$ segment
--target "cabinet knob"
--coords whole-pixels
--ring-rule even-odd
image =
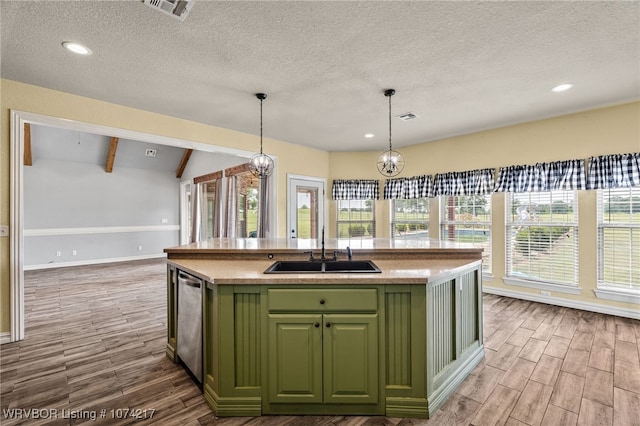
[[[329,322],[327,322],[326,325],[327,328],[330,328],[331,327],[331,323]]]
[[[319,328],[320,326],[320,324],[316,322],[314,325],[315,328]]]
[[[324,299],[320,299],[319,303],[322,305],[326,304],[325,303],[325,300]]]

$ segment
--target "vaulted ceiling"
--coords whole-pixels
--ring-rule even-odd
[[[555,1],[482,2],[388,1],[195,1],[183,22],[151,8],[140,1],[1,1],[0,6],[1,40],[1,77],[150,111],[253,134],[259,134],[259,103],[253,94],[264,91],[264,136],[330,151],[365,151],[385,149],[389,139],[388,100],[382,92],[389,87],[397,90],[392,99],[393,116],[411,111],[420,117],[410,121],[393,120],[393,146],[401,146],[640,99],[640,3],[636,1],[573,2]],[[94,52],[89,56],[76,56],[61,47],[63,41],[81,42]],[[575,84],[568,92],[554,93],[549,89],[565,81]]]

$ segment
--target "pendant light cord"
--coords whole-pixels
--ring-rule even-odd
[[[262,97],[260,100],[260,153],[262,156],[263,152],[263,109],[262,107],[263,101]]]
[[[391,127],[392,125],[391,120],[392,122],[391,115],[391,95],[388,96],[389,100],[389,151],[392,151],[392,138]]]
[[[391,105],[391,97],[395,94],[395,90],[393,89],[387,89],[383,94],[389,98],[389,152],[393,151],[392,150],[392,133],[391,126],[392,128]]]

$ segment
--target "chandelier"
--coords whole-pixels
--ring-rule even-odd
[[[263,93],[255,94],[256,98],[260,100],[260,152],[252,157],[249,162],[249,169],[254,176],[260,179],[265,179],[271,175],[274,168],[274,163],[272,158],[263,153],[263,121],[262,104],[264,99],[266,99],[267,95]]]
[[[395,93],[395,89],[388,89],[384,91],[384,95],[389,98],[389,149],[383,152],[378,156],[377,165],[378,171],[383,175],[389,177],[397,176],[404,168],[404,158],[400,152],[393,150],[392,145],[391,116],[391,98]]]

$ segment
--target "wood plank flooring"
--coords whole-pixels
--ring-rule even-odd
[[[430,420],[351,416],[266,416],[259,418],[215,418],[199,391],[182,368],[165,358],[166,318],[165,260],[152,260],[25,272],[25,305],[26,337],[23,341],[0,346],[0,424],[119,424],[204,425],[288,425],[292,426],[429,425],[599,425],[640,426],[640,321],[489,295],[484,295],[484,320],[485,358],[442,408]],[[40,417],[53,412],[58,418],[24,419],[29,408],[37,409]],[[23,419],[8,419],[9,409],[22,409]],[[97,416],[95,421],[89,417],[94,410]]]

